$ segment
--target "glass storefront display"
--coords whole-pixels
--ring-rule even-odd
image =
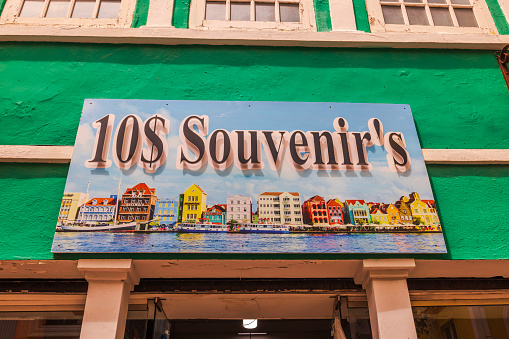
[[[199,339],[203,338],[210,339],[240,339],[245,338],[288,339],[292,338],[307,339],[327,339],[331,338],[335,322],[331,319],[257,319],[255,328],[247,328],[243,326],[243,319],[167,319],[162,307],[154,306],[154,301],[149,299],[147,310],[135,311],[129,311],[124,339]],[[371,339],[371,335],[368,308],[345,308],[346,312],[338,315],[342,318],[341,326],[347,339]]]
[[[79,339],[81,328],[83,315],[82,311],[56,311],[52,312],[0,312],[0,338],[6,339]]]
[[[419,339],[509,339],[509,305],[495,305],[451,306],[425,306],[413,307],[413,311],[417,334]]]

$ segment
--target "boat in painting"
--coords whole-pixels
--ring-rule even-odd
[[[273,233],[280,234],[289,233],[289,226],[278,224],[250,224],[240,224],[236,227],[239,233]]]
[[[176,228],[177,232],[190,233],[216,233],[227,232],[228,228],[226,225],[206,223],[179,223]]]
[[[134,231],[137,227],[137,223],[133,221],[133,222],[115,224],[115,223],[111,224],[105,223],[94,223],[72,224],[63,224],[59,226],[61,230],[65,232],[105,232]]]

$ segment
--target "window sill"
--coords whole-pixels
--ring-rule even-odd
[[[416,33],[368,33],[357,31],[343,31],[323,32],[277,31],[267,32],[263,31],[229,30],[222,31],[210,30],[177,29],[170,27],[115,28],[84,27],[74,26],[50,26],[5,24],[0,26],[0,41],[66,42],[81,43],[114,43],[172,45],[200,44],[205,45],[230,45],[275,46],[326,47],[365,48],[465,49],[488,50],[497,50],[509,43],[509,35],[481,34]]]

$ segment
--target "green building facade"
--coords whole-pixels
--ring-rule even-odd
[[[299,2],[300,20],[292,17],[295,6],[290,1],[275,22],[261,25],[252,14],[245,27],[236,22],[222,26],[202,12],[217,3],[177,0],[159,12],[171,14],[167,24],[161,26],[149,0],[121,1],[119,18],[101,18],[100,0],[96,4],[99,18],[73,22],[72,9],[63,18],[50,18],[51,2],[38,18],[28,16],[29,4],[0,0],[0,113],[0,201],[0,285],[0,312],[38,310],[45,305],[53,311],[55,302],[33,302],[39,296],[53,292],[63,296],[87,295],[87,287],[62,288],[57,284],[91,284],[93,274],[106,271],[127,272],[131,283],[145,288],[134,287],[129,304],[144,304],[136,298],[147,300],[156,293],[179,295],[175,290],[150,289],[147,282],[157,279],[171,283],[176,279],[203,280],[252,279],[254,286],[239,288],[239,296],[260,292],[261,279],[297,284],[288,290],[296,292],[298,284],[314,279],[346,285],[323,288],[329,294],[348,298],[346,290],[354,290],[368,307],[373,338],[436,338],[419,330],[420,323],[409,320],[403,306],[398,306],[398,321],[409,324],[392,333],[389,315],[375,317],[384,310],[376,296],[383,288],[377,285],[375,272],[386,270],[393,281],[403,281],[403,291],[394,291],[395,298],[408,298],[415,309],[427,305],[414,291],[441,291],[443,305],[486,306],[485,316],[490,319],[490,307],[509,305],[509,234],[506,219],[509,203],[509,134],[506,127],[509,116],[509,92],[495,55],[509,40],[506,0],[485,0],[480,9],[469,3],[458,7],[449,1],[441,7],[426,3],[408,6],[403,2],[389,5],[360,0],[333,2],[315,0],[307,5]],[[73,146],[85,98],[118,99],[337,102],[410,104],[439,212],[448,253],[429,255],[317,254],[86,254],[53,255],[50,251],[69,165],[69,158],[39,157],[37,148],[16,146],[53,146],[52,155],[63,149],[57,146]],[[83,299],[76,308],[84,310],[82,338],[104,337],[90,329],[92,318]],[[239,307],[238,316],[218,315],[217,319],[243,318],[251,314]],[[509,331],[491,328],[493,338],[509,338]],[[13,292],[16,300],[26,300],[31,309],[11,306]],[[438,18],[438,8],[446,8],[457,16]],[[308,306],[312,287],[304,296],[291,295]],[[121,334],[109,328],[110,338],[122,338],[124,325],[120,320]],[[201,293],[209,293],[205,283],[196,288]],[[463,338],[456,319],[456,338]],[[470,291],[476,291],[478,303],[472,301]],[[276,289],[275,296],[291,298]],[[163,305],[171,309],[173,298]],[[123,305],[118,314],[125,319]],[[480,335],[479,326],[470,330]],[[142,281],[138,285],[133,269]],[[32,287],[31,281],[45,284]],[[127,301],[119,297],[119,306]],[[441,331],[450,331],[442,323]],[[200,312],[196,317],[209,317]]]

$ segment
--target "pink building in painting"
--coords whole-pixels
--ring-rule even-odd
[[[239,222],[251,222],[252,208],[252,201],[251,197],[247,196],[236,195],[234,196],[227,196],[227,210],[226,221],[235,220]]]

